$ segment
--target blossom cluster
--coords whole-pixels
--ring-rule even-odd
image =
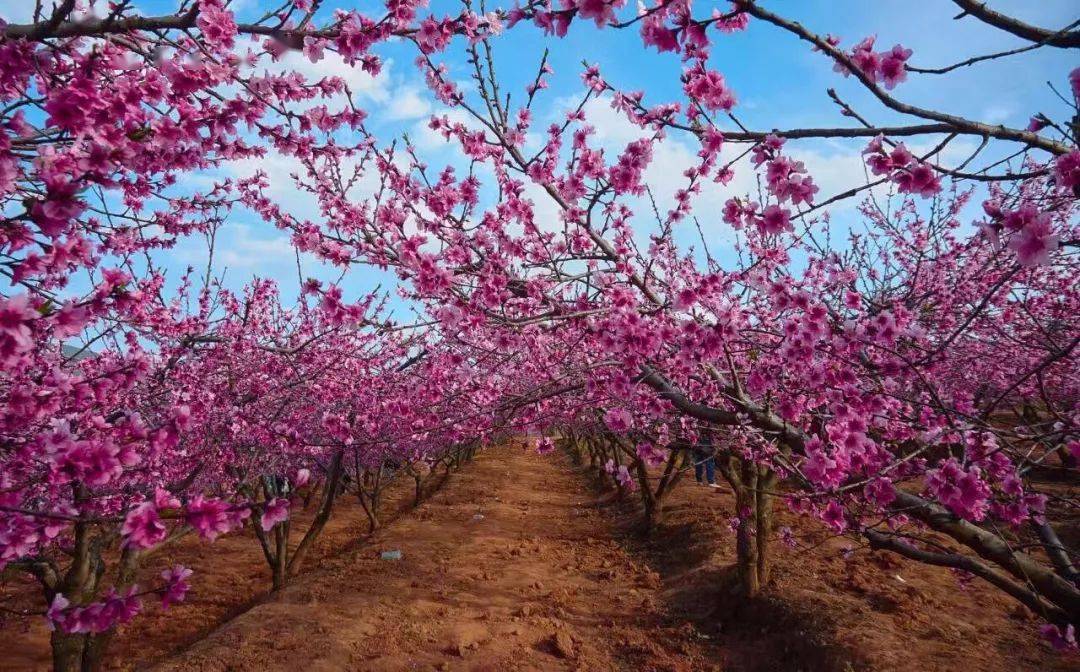
[[[889,149],[885,148],[883,136],[878,136],[871,140],[862,152],[873,175],[886,176],[904,193],[916,194],[925,198],[931,197],[941,191],[941,181],[936,171],[927,163],[915,157],[902,142]]]
[[[849,59],[860,72],[871,81],[883,83],[886,88],[891,90],[898,84],[906,81],[907,77],[906,61],[912,56],[912,50],[905,48],[898,44],[886,51],[874,51],[876,36],[870,36],[857,43],[848,55]],[[837,62],[833,68],[847,77],[851,72],[843,63]],[[833,38],[829,43],[835,47],[839,42]]]

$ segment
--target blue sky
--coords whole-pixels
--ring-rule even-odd
[[[886,110],[855,81],[835,74],[829,61],[792,36],[764,23],[753,21],[746,32],[729,35],[711,32],[714,44],[710,67],[723,73],[739,98],[735,113],[749,127],[761,130],[817,125],[842,126],[850,124],[827,98],[826,89],[834,86],[843,99],[874,123],[918,123]],[[581,60],[599,64],[606,79],[623,90],[643,89],[652,104],[679,100],[681,63],[676,56],[643,50],[637,30],[597,30],[591,23],[574,26],[563,40],[546,38],[532,25],[520,25],[494,42],[498,69],[507,89],[520,96],[533,77],[542,49],[550,48],[550,87],[534,106],[534,130],[541,131],[581,95]],[[868,35],[877,34],[879,50],[901,43],[915,52],[908,63],[923,67],[938,67],[975,55],[1022,46],[1026,43],[971,19],[951,20],[959,9],[946,0],[881,0],[877,1],[773,0],[762,4],[817,31],[840,35],[846,48]],[[904,101],[991,122],[1023,127],[1035,111],[1065,121],[1068,109],[1046,86],[1048,80],[1066,93],[1068,72],[1080,64],[1066,49],[1043,49],[939,76],[914,75],[894,91]],[[350,69],[331,56],[315,65],[294,54],[288,62],[313,77],[328,74],[345,75],[369,112],[370,125],[387,143],[402,132],[410,133],[433,169],[457,162],[457,153],[425,129],[429,113],[441,111],[412,62],[416,55],[411,45],[396,43],[379,48],[388,65],[378,79]],[[286,298],[297,295],[296,259],[286,236],[248,211],[237,211],[219,236],[215,268],[226,273],[226,285],[238,287],[255,275],[276,277]],[[825,198],[864,179],[858,154],[865,140],[851,141],[807,141],[789,145],[792,154],[806,162]],[[647,177],[664,208],[698,146],[691,138],[673,136],[657,151]],[[730,248],[733,232],[719,220],[718,208],[723,201],[750,188],[748,169],[728,187],[711,186],[695,207],[713,252]],[[271,155],[264,161],[228,165],[220,173],[241,176],[258,167],[270,172],[272,194],[299,216],[315,216],[315,209],[289,182],[290,162]],[[1062,28],[1080,15],[1076,0],[994,1],[992,7],[1047,28]],[[600,140],[615,153],[636,134],[601,101],[589,109]],[[157,258],[176,277],[188,265],[205,266],[206,243],[191,239]],[[392,287],[393,277],[365,268],[353,268],[342,283],[353,298],[375,286]],[[10,22],[24,21],[32,3],[27,0],[0,0],[0,16]],[[469,77],[459,44],[441,56],[456,80]],[[332,281],[341,273],[303,258],[303,274]],[[136,2],[144,14],[170,12],[173,2]],[[246,0],[235,5],[242,20],[254,17],[262,2]],[[324,17],[337,5],[378,13],[376,3],[324,3]],[[854,223],[853,201],[834,209],[836,221]],[[457,13],[460,4],[438,1],[430,9],[437,15]],[[955,157],[976,146],[974,139],[955,143]],[[694,13],[707,15],[714,5],[699,2]],[[548,204],[537,204],[541,216],[556,216]],[[193,176],[192,187],[219,175]],[[696,230],[685,241],[697,240]]]

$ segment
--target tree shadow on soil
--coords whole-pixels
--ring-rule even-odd
[[[731,507],[727,497],[721,507],[711,506],[694,492],[686,492],[686,483],[665,503],[663,520],[650,530],[639,504],[629,496],[621,498],[605,486],[599,475],[581,466],[577,467],[598,499],[592,503],[611,519],[617,543],[659,575],[663,587],[662,598],[674,626],[687,621],[701,636],[714,640],[723,652],[723,669],[756,672],[784,670],[808,672],[850,672],[868,667],[867,661],[856,658],[852,652],[834,642],[836,625],[826,613],[784,598],[770,584],[756,597],[748,600],[739,593],[734,554],[734,539],[725,526]]]

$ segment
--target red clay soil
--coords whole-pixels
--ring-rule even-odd
[[[757,672],[777,670],[854,671],[983,672],[1080,671],[1080,656],[1059,654],[1039,638],[1039,621],[1028,609],[977,579],[964,587],[948,569],[912,562],[895,555],[856,546],[850,539],[835,537],[818,522],[792,513],[777,502],[777,526],[790,526],[802,542],[795,550],[774,541],[772,581],[760,598],[749,603],[736,595],[734,535],[727,525],[734,511],[734,497],[722,482],[718,490],[697,485],[688,476],[665,501],[664,522],[648,536],[641,533],[631,504],[613,501],[608,508],[621,512],[624,545],[661,575],[666,607],[693,622],[701,634],[713,638],[723,651],[724,669]]]
[[[659,577],[621,548],[613,537],[611,524],[598,512],[586,487],[561,456],[540,457],[520,449],[503,448],[483,454],[419,509],[377,533],[370,546],[339,555],[275,597],[242,614],[184,652],[154,669],[160,672],[295,670],[301,666],[308,672],[336,670],[719,670],[719,650],[691,627],[681,627],[664,612]],[[401,550],[402,560],[380,560],[381,550]]]
[[[819,539],[820,545],[802,550],[777,549],[775,579],[760,599],[747,604],[732,593],[733,537],[727,527],[732,502],[728,493],[683,483],[670,497],[664,523],[649,536],[641,535],[633,506],[599,490],[561,454],[541,457],[518,448],[500,448],[480,455],[423,504],[359,543],[365,523],[358,507],[345,507],[329,526],[309,571],[280,593],[265,597],[268,575],[255,542],[242,533],[208,544],[183,541],[164,552],[198,571],[188,601],[165,614],[151,608],[117,636],[110,665],[117,669],[152,669],[164,672],[286,670],[671,670],[820,670],[829,672],[910,670],[1063,671],[1076,669],[1076,657],[1060,657],[1037,639],[1034,617],[978,583],[961,592],[952,573],[858,549],[845,560],[846,540],[832,539],[816,523],[779,511],[780,522]],[[47,669],[47,649],[43,628],[24,635],[1,630],[0,670]],[[380,550],[401,550],[402,560],[380,560]],[[402,503],[408,495],[402,487],[395,496]]]
[[[163,612],[152,597],[144,600],[144,611],[129,625],[121,628],[111,645],[106,667],[111,670],[132,670],[163,659],[199,640],[229,619],[243,612],[265,597],[271,585],[271,574],[251,529],[241,533],[226,535],[209,544],[190,536],[159,548],[147,557],[138,581],[142,585],[160,584],[159,574],[165,568],[180,564],[193,569],[192,588],[184,602]],[[16,672],[51,669],[49,633],[42,618],[37,617],[28,623],[10,619],[0,625],[0,672]],[[302,572],[347,549],[363,545],[367,537],[368,521],[355,496],[342,496],[338,501],[334,513],[307,559]],[[24,574],[16,574],[3,588],[4,606],[41,609],[37,584]],[[382,507],[387,522],[410,508],[414,485],[412,479],[401,479],[387,486]],[[312,502],[308,510],[296,512],[291,544],[295,547],[310,521],[318,502]],[[429,479],[428,490],[440,487],[442,472]]]

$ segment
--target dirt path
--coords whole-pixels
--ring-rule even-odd
[[[610,525],[595,507],[591,495],[560,454],[542,458],[520,449],[501,448],[480,456],[418,510],[376,534],[365,548],[333,558],[274,598],[237,617],[183,653],[154,669],[163,671],[246,670],[446,670],[718,670],[719,653],[689,626],[670,621],[663,612],[659,576],[634,560],[614,541]],[[381,560],[379,550],[400,549],[402,560]]]

